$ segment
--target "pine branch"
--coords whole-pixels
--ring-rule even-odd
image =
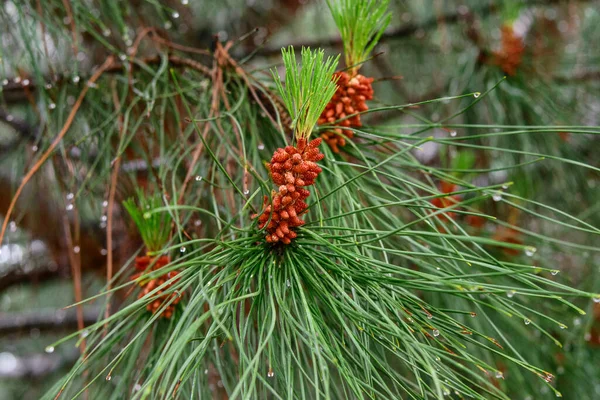
[[[27,270],[21,267],[12,268],[9,272],[1,276],[0,277],[0,291],[3,291],[13,286],[23,284],[33,284],[47,281],[53,279],[69,276],[69,266],[67,265],[60,267],[53,263],[49,263],[42,266]]]
[[[163,55],[158,55],[139,59],[135,59],[130,63],[124,63],[115,60],[105,71],[106,74],[122,74],[130,68],[135,71],[140,70],[142,65],[160,65],[163,61],[163,57],[167,57],[170,64],[175,67],[182,68],[190,68],[210,77],[211,75],[210,69],[202,63],[193,59],[169,54]],[[10,79],[3,87],[1,92],[3,99],[6,103],[17,103],[29,100],[26,94],[39,90],[46,85],[59,86],[68,82],[70,78],[59,74],[46,77],[45,83],[38,83],[32,78],[25,80],[19,77]],[[82,77],[86,79],[93,74]]]
[[[410,23],[393,29],[389,29],[381,35],[379,42],[409,37],[421,31],[437,28],[440,20],[442,20],[446,23],[457,23],[465,20],[471,14],[482,16],[497,12],[497,6],[493,5],[487,5],[485,6],[476,8],[471,10],[464,8],[454,12],[428,19],[422,22],[414,23]],[[296,47],[306,46],[311,48],[330,47],[338,48],[343,46],[343,41],[338,35],[328,38],[292,43],[291,46]],[[281,47],[274,46],[268,47],[266,46],[256,51],[256,54],[264,56],[271,56],[279,54]]]
[[[7,365],[0,370],[0,378],[7,379],[28,379],[37,380],[59,371],[72,365],[77,361],[79,354],[79,350],[69,350],[66,355],[52,354],[38,354],[21,357],[18,357],[10,353],[4,353],[3,363]]]
[[[0,335],[12,334],[26,332],[30,332],[33,328],[42,331],[77,330],[78,326],[77,314],[75,308],[70,308],[66,310],[55,310],[13,314],[3,314],[0,320]],[[91,308],[84,308],[83,321],[86,327],[96,322],[101,312],[99,309]]]

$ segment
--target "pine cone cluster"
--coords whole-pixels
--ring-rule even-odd
[[[347,72],[338,72],[334,74],[334,78],[339,77],[337,81],[338,88],[318,120],[318,124],[322,124],[333,123],[350,115],[352,116],[335,124],[346,127],[358,127],[362,126],[359,114],[352,115],[369,109],[365,101],[373,99],[373,90],[372,86],[373,78],[368,78],[362,75],[358,74],[352,77]],[[353,131],[346,129],[336,128],[321,135],[321,136],[336,154],[339,152],[339,146],[344,146],[347,138],[353,138]]]
[[[258,225],[261,229],[266,226],[266,240],[270,243],[281,242],[285,244],[290,244],[292,239],[296,238],[297,234],[293,229],[306,223],[299,217],[306,212],[307,205],[305,201],[310,193],[305,187],[313,185],[318,174],[323,170],[315,163],[323,159],[324,155],[320,153],[318,147],[322,141],[318,137],[307,144],[306,138],[298,140],[297,147],[289,146],[276,150],[268,166],[274,183],[279,186],[278,192],[274,194],[271,205],[266,195],[264,199],[263,212],[258,218]]]
[[[167,319],[171,317],[177,304],[181,301],[181,296],[176,293],[161,295],[165,290],[170,288],[174,282],[172,282],[152,295],[160,296],[146,306],[147,310],[155,314],[162,306],[166,301],[171,303],[162,311],[161,316]],[[142,298],[178,274],[180,271],[170,271],[164,275],[148,281],[144,283],[138,298]],[[138,272],[133,278],[137,277],[149,268],[154,259],[148,256],[136,257],[135,263],[135,267]],[[167,256],[162,256],[157,259],[152,267],[153,271],[157,270],[168,264],[171,259]]]
[[[493,53],[493,63],[500,66],[500,67],[507,75],[514,76],[522,61],[523,55],[525,51],[525,46],[521,37],[515,34],[514,29],[508,25],[502,26],[502,39],[501,37],[502,46],[501,50]]]

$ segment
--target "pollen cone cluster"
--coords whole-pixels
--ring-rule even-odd
[[[336,92],[326,107],[318,121],[318,125],[336,123],[334,124],[345,127],[358,127],[362,126],[359,113],[369,109],[365,101],[373,99],[373,91],[372,86],[373,78],[368,78],[359,74],[352,76],[345,72],[338,72],[334,74],[334,79],[338,77],[337,83],[338,87]],[[339,147],[346,145],[346,138],[353,138],[353,132],[349,129],[335,128],[320,135],[335,153],[339,152]],[[351,117],[343,119],[350,115]]]
[[[293,229],[306,223],[299,217],[306,212],[307,205],[305,201],[311,193],[305,188],[312,185],[322,169],[315,163],[325,157],[318,149],[322,139],[318,138],[307,143],[306,139],[299,139],[296,147],[292,146],[277,149],[268,165],[273,181],[279,187],[270,204],[267,195],[264,199],[264,210],[258,218],[258,225],[262,230],[266,225],[266,241],[272,243],[281,242],[288,245],[297,236]]]
[[[177,293],[163,294],[164,291],[169,289],[174,282],[172,282],[154,293],[153,296],[158,296],[155,300],[147,305],[147,310],[155,314],[166,302],[170,304],[162,311],[161,316],[168,319],[172,316],[176,305],[180,302],[181,296]],[[137,298],[142,298],[178,274],[180,271],[171,271],[163,275],[143,283],[141,291]],[[135,267],[138,272],[132,277],[135,278],[142,274],[152,264],[153,259],[147,255],[142,257],[137,257],[135,261]],[[153,271],[157,270],[171,262],[169,256],[160,256],[154,263],[152,267]]]
[[[508,75],[512,76],[516,74],[518,68],[522,61],[524,50],[525,52],[525,46],[521,37],[515,34],[514,29],[508,25],[502,26],[502,47],[500,51],[494,52],[493,62],[497,65]]]

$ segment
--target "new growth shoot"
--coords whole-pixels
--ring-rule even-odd
[[[364,62],[375,46],[389,24],[391,20],[391,13],[386,11],[390,0],[327,0],[327,3],[336,24],[340,32],[344,47],[345,61],[351,76],[355,75],[360,67],[360,64]]]
[[[278,91],[293,121],[292,123],[295,134],[296,140],[309,138],[319,117],[336,91],[336,82],[330,79],[337,67],[339,57],[328,57],[324,61],[324,51],[319,49],[313,51],[309,48],[303,48],[301,52],[301,66],[298,65],[293,47],[282,48],[282,56],[285,68],[285,87],[281,82],[281,78],[276,70],[272,71]]]
[[[159,195],[149,196],[145,195],[141,190],[137,190],[137,200],[132,197],[123,202],[124,207],[128,212],[137,227],[141,237],[149,253],[160,252],[168,241],[171,228],[171,219],[169,214],[165,212],[154,212],[152,211],[164,205]]]

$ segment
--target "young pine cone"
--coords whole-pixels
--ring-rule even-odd
[[[372,86],[373,78],[368,78],[362,75],[358,74],[352,77],[346,72],[336,72],[333,77],[339,77],[337,83],[338,87],[336,92],[328,104],[318,120],[318,124],[334,124],[345,127],[358,127],[362,126],[359,112],[369,110],[366,101],[373,99],[373,90]],[[353,132],[349,129],[335,128],[330,131],[325,132],[321,136],[332,149],[335,153],[339,153],[339,146],[344,146],[346,142],[346,138],[353,138]]]
[[[500,67],[507,75],[514,76],[522,61],[523,55],[525,51],[525,47],[522,38],[516,35],[513,28],[510,26],[506,25],[502,27],[502,46],[501,50],[493,53],[493,63],[500,66]]]
[[[146,306],[147,310],[155,314],[162,307],[165,302],[171,302],[162,312],[161,316],[167,319],[171,317],[177,304],[181,301],[181,295],[178,293],[173,293],[162,295],[162,293],[171,287],[176,281],[169,284],[152,295],[155,296],[160,296]],[[131,278],[134,279],[140,276],[153,263],[152,270],[156,271],[169,263],[171,259],[167,256],[161,256],[155,261],[149,256],[136,257],[135,264],[135,268],[138,272]],[[170,271],[164,275],[146,282],[142,283],[142,289],[138,296],[139,299],[147,295],[158,287],[162,285],[173,277],[177,275],[180,271]]]
[[[307,205],[305,201],[310,193],[305,187],[313,185],[317,177],[322,170],[316,163],[325,157],[318,149],[322,139],[318,138],[307,144],[306,139],[300,139],[296,147],[288,146],[276,150],[268,166],[274,183],[280,187],[273,197],[271,205],[266,195],[264,199],[263,212],[258,218],[258,226],[262,229],[266,226],[266,240],[270,243],[281,242],[285,244],[290,244],[292,239],[296,238],[297,234],[293,229],[306,223],[299,217],[306,212]]]

